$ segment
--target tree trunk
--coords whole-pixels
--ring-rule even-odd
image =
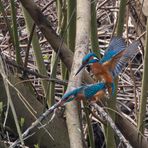
[[[86,0],[82,0],[80,1],[78,0],[77,3],[77,18],[79,18],[76,23],[77,27],[76,34],[76,44],[73,62],[71,70],[67,91],[71,91],[72,89],[77,87],[81,85],[82,72],[79,75],[75,76],[76,71],[77,71],[81,64],[81,60],[78,60],[83,58],[87,51],[89,43],[89,39],[90,23],[90,2]],[[71,102],[66,105],[66,116],[68,129],[69,133],[70,141],[70,147],[73,148],[83,148],[82,137],[82,132],[80,122],[80,118],[79,118],[77,102],[75,101]]]

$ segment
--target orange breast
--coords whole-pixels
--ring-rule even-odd
[[[113,81],[113,79],[110,73],[108,72],[110,71],[105,71],[103,75],[102,76],[105,82],[108,83],[112,83]]]
[[[93,74],[94,74],[96,79],[100,81],[101,80],[102,70],[102,65],[98,63],[93,63],[91,66],[91,70]]]
[[[111,83],[113,81],[112,78],[111,74],[109,73],[109,69],[106,67],[98,63],[93,63],[91,66],[92,73],[94,74],[97,80],[102,80],[102,79],[106,82]]]

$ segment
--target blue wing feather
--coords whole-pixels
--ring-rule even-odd
[[[68,102],[72,101],[73,100],[77,97],[78,94],[82,93],[86,99],[91,99],[97,92],[101,90],[105,90],[106,88],[106,84],[104,83],[95,83],[97,84],[92,84],[84,86],[81,86],[73,90],[68,92],[63,95],[62,99],[65,103]],[[112,95],[114,92],[114,84],[111,84],[112,90]]]
[[[113,38],[110,43],[108,47],[105,52],[103,57],[100,61],[101,64],[112,59],[112,58],[120,52],[124,50],[125,50],[126,46],[124,39],[121,37],[113,37]]]
[[[84,86],[81,86],[73,90],[68,92],[63,95],[62,100],[66,102],[64,103],[69,102],[75,99],[79,93],[83,93],[85,98],[89,99],[95,95],[98,91],[103,90],[106,88],[105,83],[95,83],[97,84],[92,84]]]
[[[103,90],[106,88],[105,83],[95,83],[97,84],[88,85],[84,90],[84,94],[85,98],[89,99],[95,95],[98,91]]]
[[[119,74],[126,65],[130,59],[131,60],[139,51],[138,46],[139,45],[139,41],[136,41],[134,42],[127,47],[124,54],[117,63],[113,71],[112,72],[113,77],[115,77],[119,75]]]

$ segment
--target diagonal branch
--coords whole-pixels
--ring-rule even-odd
[[[103,108],[98,105],[94,103],[93,105],[97,110],[105,119],[109,124],[119,138],[126,146],[126,147],[131,148],[133,148],[131,146],[122,134],[117,127],[110,116],[103,110]]]

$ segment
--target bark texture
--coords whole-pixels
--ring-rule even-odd
[[[70,76],[68,86],[67,91],[71,91],[72,89],[77,87],[81,85],[82,73],[78,74],[80,75],[75,76],[76,73],[81,64],[81,60],[78,59],[82,59],[88,50],[89,41],[90,23],[90,2],[87,0],[83,0],[79,1],[79,0],[77,2],[77,20],[76,24],[77,28],[76,33],[76,45],[75,49],[73,62]],[[83,148],[82,132],[81,127],[79,115],[78,110],[77,102],[73,101],[66,105],[66,116],[68,129],[69,133],[70,141],[70,147],[73,148]]]

